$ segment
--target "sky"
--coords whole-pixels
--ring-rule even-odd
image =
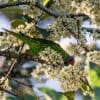
[[[6,16],[4,16],[0,11],[0,32],[1,32],[5,31],[1,28],[5,28],[10,29],[11,28],[10,23]]]

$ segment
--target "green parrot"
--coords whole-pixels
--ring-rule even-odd
[[[61,54],[61,55],[64,60],[64,64],[67,65],[69,64],[74,65],[74,58],[67,54],[60,46],[60,45],[52,41],[40,38],[31,38],[27,36],[25,36],[25,35],[21,33],[22,34],[18,34],[12,31],[5,29],[4,30],[17,38],[29,45],[30,49],[30,53],[34,56],[34,55],[38,55],[38,53],[42,51],[46,48],[49,47],[54,50]]]

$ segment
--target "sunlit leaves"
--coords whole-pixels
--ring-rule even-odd
[[[100,87],[96,87],[94,88],[95,96],[95,100],[100,100]],[[99,84],[100,84],[100,83],[99,82]]]
[[[0,13],[1,11],[9,20],[18,19],[21,17],[23,16],[21,16],[23,12],[22,9],[17,8],[13,7],[10,8],[0,9]]]
[[[25,23],[24,22],[24,21],[19,19],[16,19],[12,20],[11,24],[13,28],[19,27],[17,26]]]
[[[100,87],[100,67],[97,67],[95,64],[91,63],[90,64],[90,69],[89,74],[91,81],[91,85],[94,87]]]
[[[6,0],[9,2],[13,2],[15,0]]]
[[[27,94],[23,94],[23,96],[21,93],[21,97],[7,97],[6,100],[39,100],[35,97],[37,96]]]
[[[91,84],[94,89],[95,95],[96,100],[100,100],[100,67],[95,65],[96,64],[90,63],[90,68],[89,73]]]
[[[14,97],[7,97],[6,100],[19,100]]]
[[[67,100],[74,100],[75,93],[73,92],[67,92],[63,94],[69,99]]]
[[[13,13],[13,14],[17,13],[18,14],[22,14],[23,11],[21,9],[17,8],[13,8],[15,7],[11,8],[0,9],[1,12],[5,13],[9,13],[9,14]]]
[[[65,97],[67,96],[64,96],[64,95],[53,90],[45,87],[43,87],[39,89],[41,91],[47,94],[51,99],[52,100],[69,100]]]

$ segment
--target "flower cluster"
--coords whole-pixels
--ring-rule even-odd
[[[23,14],[26,15],[27,15],[33,19],[37,20],[35,19],[37,19],[37,15],[38,17],[42,11],[34,6],[37,1],[38,0],[30,0],[30,4],[26,7],[26,10],[25,8]],[[41,3],[41,0],[38,2]]]
[[[1,36],[3,37],[0,37],[0,48],[2,49],[8,46],[6,45],[9,45],[9,42],[7,40],[9,39],[5,36]]]
[[[22,42],[17,39],[13,36],[11,35],[6,35],[5,33],[5,36],[0,37],[0,49],[4,50],[8,48],[13,50],[15,50],[15,47],[20,45]],[[13,48],[11,48],[11,47],[12,47]]]
[[[87,53],[87,57],[88,61],[95,63],[95,64],[100,65],[100,51],[95,51]]]
[[[41,35],[36,29],[34,22],[28,23],[26,22],[24,26],[24,24],[18,25],[19,26],[14,29],[11,29],[17,33],[21,33],[20,32],[30,37],[35,38],[41,38],[42,36]]]
[[[41,77],[41,76],[45,74],[49,79],[58,79],[58,82],[59,80],[61,86],[61,90],[64,92],[73,91],[75,91],[79,89],[83,83],[83,79],[85,82],[86,77],[86,73],[82,68],[81,70],[80,66],[66,66],[54,67],[51,65],[44,64],[40,64],[40,65],[36,67],[36,68],[32,73],[33,77],[34,77],[39,80]]]
[[[1,83],[0,87],[7,90],[10,90],[11,88],[9,85],[9,80],[7,78],[5,81],[5,77],[1,77],[0,80],[0,85]],[[2,83],[3,82],[5,83]]]
[[[55,2],[55,8],[56,8],[59,10],[57,11],[70,13],[77,14],[85,14],[89,16],[93,22],[99,26],[100,28],[100,16],[99,18],[100,14],[100,0],[54,0]],[[67,5],[69,6],[66,6]]]
[[[49,30],[53,33],[55,34],[50,34],[50,36],[48,38],[52,40],[56,40],[60,38],[60,36],[62,36],[66,37],[67,36],[68,37],[72,35],[76,36],[78,34],[77,25],[77,20],[76,20],[72,18],[67,18],[67,16],[63,16],[65,17],[60,17],[58,18],[52,23],[48,26],[48,30]]]
[[[100,16],[99,18],[100,14],[100,1],[98,0],[84,0],[86,1],[82,0],[81,1],[80,3],[79,1],[77,2],[74,0],[70,3],[72,4],[70,5],[73,12],[77,14],[79,14],[79,13],[88,15],[94,23],[98,25],[100,28]]]
[[[66,66],[64,66],[61,56],[58,54],[53,50],[49,47],[47,48],[39,54],[41,59],[46,60],[44,61],[48,61],[46,63],[40,64],[37,66],[35,70],[34,69],[32,73],[33,77],[36,77],[34,78],[38,79],[40,78],[41,81],[41,77],[41,76],[45,74],[48,78],[53,79],[58,79],[59,83],[60,81],[62,91],[64,92],[69,91],[75,91],[79,89],[83,83],[83,80],[87,79],[86,78],[86,73],[84,69],[83,70],[83,66],[81,67],[79,67],[83,64],[79,65],[81,64],[75,64],[75,66],[70,66],[72,65]]]
[[[47,61],[45,62],[49,65],[58,66],[59,68],[59,65],[63,65],[64,63],[62,56],[56,51],[52,49],[49,47],[46,48],[42,51],[39,53],[39,58],[45,61]]]
[[[66,66],[63,68],[62,69],[59,76],[59,79],[61,83],[61,87],[65,93],[65,91],[76,91],[80,88],[83,83],[83,79],[85,82],[86,78],[86,74],[84,70],[85,69],[81,69],[80,66],[76,65],[74,66],[70,66],[66,67]]]

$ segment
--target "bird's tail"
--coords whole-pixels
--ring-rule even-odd
[[[28,44],[30,44],[28,42],[30,38],[29,37],[24,35],[25,34],[20,33],[17,33],[4,28],[3,28],[7,33],[12,35],[24,42]]]

